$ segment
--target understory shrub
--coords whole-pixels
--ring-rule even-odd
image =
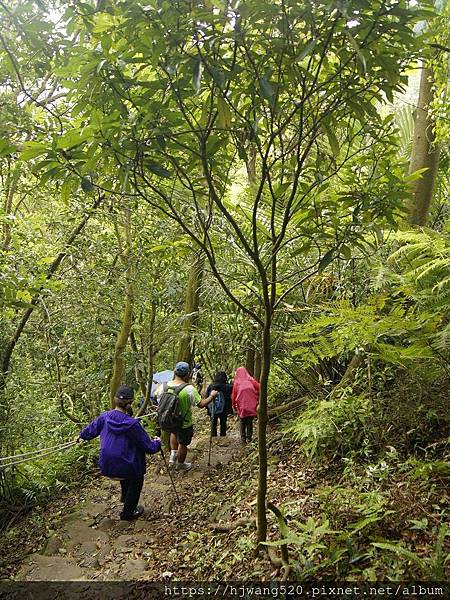
[[[310,458],[319,455],[345,456],[349,451],[366,447],[369,443],[367,436],[368,431],[367,427],[372,411],[372,401],[365,393],[358,395],[344,395],[339,398],[324,400],[313,400],[309,402],[305,411],[286,429],[287,433],[292,435],[294,439],[302,443],[302,451]]]

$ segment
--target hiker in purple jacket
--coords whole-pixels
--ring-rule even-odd
[[[107,477],[120,479],[122,494],[121,500],[125,504],[120,516],[121,520],[132,520],[143,514],[145,508],[137,505],[143,485],[146,468],[145,453],[154,454],[160,450],[161,444],[159,438],[151,439],[146,432],[139,421],[129,415],[134,393],[132,388],[122,384],[117,391],[115,399],[115,409],[103,413],[95,419],[80,432],[79,439],[88,440],[100,436],[100,450],[99,465],[101,473]]]

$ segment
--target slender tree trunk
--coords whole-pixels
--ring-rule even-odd
[[[260,394],[258,412],[258,440],[259,472],[257,498],[257,539],[259,544],[266,541],[267,533],[266,497],[267,493],[267,435],[268,413],[267,405],[268,395],[268,381],[270,372],[271,356],[271,314],[266,311],[266,316],[262,336],[262,356],[261,365]]]
[[[150,401],[152,384],[153,383],[154,361],[155,351],[154,338],[157,305],[155,301],[153,301],[151,310],[149,330],[149,339],[147,359],[147,378],[144,395],[144,402],[138,411],[136,416],[140,416],[144,414]]]
[[[124,353],[128,340],[132,325],[133,305],[133,290],[131,285],[127,284],[125,303],[122,320],[122,324],[117,336],[114,350],[112,375],[110,382],[110,402],[112,407],[114,407],[114,399],[117,389],[121,383],[123,378],[125,364],[124,357]]]
[[[414,182],[412,191],[413,197],[409,207],[409,222],[414,225],[425,225],[431,205],[439,162],[439,149],[435,141],[435,128],[433,116],[430,106],[433,100],[433,72],[428,66],[422,65],[418,104],[415,114],[413,145],[409,171],[412,173],[420,169],[427,168],[420,178]]]
[[[156,316],[157,306],[156,302],[152,302],[151,316],[150,320],[149,335],[148,362],[147,364],[148,372],[148,377],[147,382],[146,393],[145,397],[147,402],[149,401],[151,394],[151,389],[153,381],[154,362],[155,350],[155,330]]]
[[[353,382],[356,372],[363,362],[363,356],[362,352],[357,354],[354,354],[348,365],[344,374],[339,382],[333,389],[330,395],[330,398],[334,398],[338,392]]]
[[[262,362],[262,357],[261,353],[262,352],[256,351],[254,359],[254,364],[253,375],[256,380],[260,381],[261,376]]]
[[[113,358],[112,373],[110,381],[110,404],[114,408],[114,400],[117,389],[121,383],[123,378],[125,366],[124,353],[131,331],[133,323],[134,290],[133,269],[131,222],[131,213],[129,209],[127,211],[125,228],[126,244],[126,252],[121,247],[121,241],[119,229],[116,226],[116,232],[123,262],[126,267],[126,284],[125,301],[122,319],[121,327],[117,335]]]
[[[25,328],[27,323],[40,299],[42,288],[34,296],[30,303],[31,306],[24,312],[17,326],[13,335],[6,345],[1,357],[0,384],[0,393],[6,386],[7,380],[10,369],[11,358],[17,343]],[[91,210],[87,213],[76,227],[72,230],[65,243],[62,250],[48,268],[46,276],[47,280],[51,279],[58,269],[60,265],[77,236],[81,233],[89,220],[94,210],[99,207],[105,196],[99,196],[93,205]]]
[[[138,360],[140,352],[137,343],[136,337],[133,330],[131,330],[129,338],[131,348],[134,354],[135,370],[135,376],[140,388],[142,397],[145,399],[146,397],[146,379],[145,374],[138,365]]]
[[[185,299],[184,318],[178,350],[177,361],[187,361],[191,366],[194,356],[194,352],[193,333],[198,320],[200,299],[200,291],[203,274],[204,264],[204,255],[202,251],[198,251],[195,255],[189,272]]]
[[[249,347],[247,348],[246,357],[246,369],[252,376],[254,375],[255,355],[255,351],[253,347]]]

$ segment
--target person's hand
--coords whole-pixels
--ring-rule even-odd
[[[211,397],[214,398],[218,395],[218,391],[216,390],[212,390],[210,394]]]

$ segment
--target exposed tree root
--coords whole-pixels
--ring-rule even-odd
[[[256,527],[256,519],[247,517],[242,517],[233,522],[227,523],[215,523],[211,524],[211,528],[215,531],[222,532],[230,532],[238,527],[250,524],[252,527]]]
[[[267,546],[266,548],[267,554],[270,560],[272,565],[277,568],[279,568],[283,566],[282,560],[279,558],[275,549],[273,546]]]

